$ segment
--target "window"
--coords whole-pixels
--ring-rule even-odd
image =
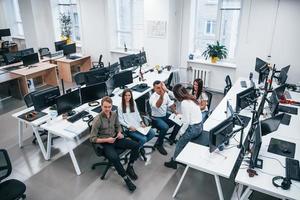
[[[15,22],[14,31],[13,31],[15,36],[24,36],[23,26],[20,14],[20,12],[18,0],[13,0],[13,6],[14,10]]]
[[[138,49],[142,48],[143,44],[144,28],[144,4],[143,0],[115,0],[116,25],[116,44],[117,48],[124,48],[125,43],[128,49]]]
[[[76,0],[57,0],[57,10],[55,18],[55,20],[59,20],[59,16],[60,14],[64,14],[68,16],[70,16],[71,22],[71,38],[72,40],[77,42],[81,40],[80,33],[80,22],[78,9]],[[58,34],[57,38],[60,38],[61,34],[60,22],[56,24],[59,26],[59,36]]]
[[[191,45],[191,50],[197,55],[201,55],[206,48],[207,44],[214,43],[218,41],[228,49],[228,54],[227,59],[230,61],[234,60],[235,54],[235,49],[237,40],[239,19],[241,4],[240,0],[194,0],[195,6],[195,14],[193,40],[193,45]]]

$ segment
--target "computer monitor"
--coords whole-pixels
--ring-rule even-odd
[[[21,52],[19,51],[17,52],[11,52],[3,55],[5,56],[3,57],[5,62],[7,65],[10,64],[16,63],[21,61],[22,55],[21,57]]]
[[[56,104],[56,98],[60,96],[60,91],[58,86],[49,88],[39,91],[32,93],[31,97],[33,104],[35,110],[40,112],[40,111],[53,105]]]
[[[267,95],[267,93],[265,93],[262,98],[257,110],[254,120],[255,121],[259,120],[260,116],[261,115],[263,114],[264,106],[266,101]]]
[[[136,55],[134,54],[130,55],[129,55],[122,57],[119,58],[120,65],[122,70],[123,70],[134,67],[135,66],[134,62],[135,64]]]
[[[11,35],[10,29],[0,29],[0,39],[1,41],[2,37],[12,36]]]
[[[234,115],[234,111],[231,105],[227,99],[226,115],[227,118],[232,117]]]
[[[108,96],[113,96],[113,90],[115,89],[114,85],[114,81],[113,77],[109,78],[105,83],[106,83],[107,93]]]
[[[26,55],[22,57],[22,61],[24,66],[28,66],[39,62],[39,58],[38,53],[34,53],[32,54]]]
[[[79,106],[81,102],[80,99],[80,93],[78,89],[69,93],[67,93],[57,98],[56,102],[57,106],[57,109],[58,115],[72,111],[75,108]]]
[[[145,51],[141,52],[137,54],[136,53],[136,58],[135,65],[138,66],[142,65],[148,62],[147,61],[147,60]]]
[[[280,85],[285,84],[288,77],[288,72],[290,68],[290,65],[287,66],[281,69],[280,73],[277,79],[278,79],[278,82]]]
[[[59,51],[63,50],[63,45],[64,47],[67,43],[67,40],[64,40],[60,41],[54,42],[55,46],[55,50],[56,52]]]
[[[256,98],[256,92],[254,88],[255,87],[251,87],[241,92],[236,95],[236,111],[237,113],[241,111],[243,109],[247,107],[252,104],[253,104],[253,102]]]
[[[108,79],[108,74],[107,70],[109,70],[106,68],[101,68],[93,70],[86,72],[84,72],[85,81],[86,85],[91,85],[99,83],[104,82]]]
[[[261,121],[261,124],[262,136],[266,135],[273,132],[277,130],[279,126],[284,115],[284,113],[283,113],[276,115],[272,117]]]
[[[63,52],[65,56],[69,56],[71,54],[76,53],[76,44],[74,43],[66,45],[63,46]]]
[[[108,68],[109,76],[112,76],[118,73],[119,73],[119,64],[117,61],[116,63],[110,64],[109,65],[107,68]]]
[[[20,51],[21,55],[21,56],[25,56],[31,54],[35,53],[34,52],[34,49],[32,48],[28,48]]]
[[[211,152],[215,151],[218,147],[228,141],[233,131],[233,118],[231,117],[229,117],[213,128],[209,131],[209,151]]]
[[[132,71],[128,70],[130,71],[123,71],[119,73],[114,75],[113,77],[114,81],[114,87],[117,88],[117,87],[124,88],[124,86],[128,84],[133,83]]]
[[[82,104],[90,102],[101,99],[103,97],[107,95],[106,86],[105,82],[101,83],[96,84],[81,88],[81,98]]]
[[[256,58],[255,71],[259,73],[258,84],[262,83],[268,76],[270,70],[268,66],[268,63],[259,58]]]
[[[250,143],[250,151],[251,155],[250,160],[250,168],[256,168],[254,167],[262,168],[262,161],[259,159],[258,158],[259,153],[262,142],[262,136],[261,123],[258,121],[254,128],[254,133],[252,136]]]
[[[285,98],[285,94],[284,93],[287,85],[286,84],[282,84],[282,85],[278,87],[273,90],[276,94],[278,99],[284,99]]]
[[[270,111],[272,116],[275,116],[278,112],[279,100],[277,96],[276,91],[273,91],[270,97],[269,102]]]

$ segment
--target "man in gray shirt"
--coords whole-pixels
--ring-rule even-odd
[[[136,189],[136,186],[132,183],[131,179],[135,181],[138,177],[135,172],[133,168],[133,163],[138,157],[138,153],[139,147],[138,143],[129,139],[124,138],[124,136],[121,132],[121,128],[118,119],[117,113],[111,111],[112,107],[112,99],[107,96],[102,98],[101,103],[102,111],[93,121],[92,129],[90,135],[90,140],[92,143],[101,144],[104,150],[104,153],[107,158],[114,166],[119,175],[123,178],[129,190],[132,192]],[[116,149],[131,149],[131,153],[129,162],[126,171],[121,163],[119,156]]]

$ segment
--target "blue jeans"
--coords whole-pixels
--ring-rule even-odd
[[[130,137],[137,141],[139,144],[139,148],[143,147],[144,144],[152,139],[155,135],[155,131],[152,129],[150,129],[147,135],[144,135],[142,134],[137,131],[128,131],[127,133],[129,136]]]
[[[164,117],[152,117],[153,123],[153,127],[157,128],[160,131],[156,144],[159,146],[163,145],[164,137],[167,133],[168,129],[174,126],[174,128],[171,134],[170,139],[175,140],[177,134],[181,127],[169,119],[170,114],[168,114]]]
[[[203,111],[202,114],[202,122],[205,122],[208,117],[208,111]]]
[[[197,137],[202,133],[203,128],[203,124],[201,121],[200,123],[192,125],[189,125],[185,132],[179,139],[176,145],[174,154],[173,158],[176,158],[189,141]]]

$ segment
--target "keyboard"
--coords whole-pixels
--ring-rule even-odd
[[[69,59],[73,60],[81,58],[80,56],[70,56]]]
[[[300,176],[299,161],[294,159],[288,158],[286,158],[286,178],[293,180],[300,181]]]
[[[68,118],[67,121],[71,122],[72,123],[76,122],[77,121],[86,115],[90,114],[86,111],[82,111],[78,113],[77,113],[74,115]]]
[[[247,88],[247,84],[246,81],[240,81],[241,87],[243,88]]]

